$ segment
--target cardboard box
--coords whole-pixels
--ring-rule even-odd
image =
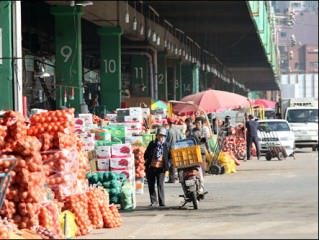
[[[143,115],[142,108],[140,107],[130,107],[129,110],[129,116],[135,117],[135,116],[139,117],[143,117]]]
[[[131,153],[132,155],[132,149],[131,144],[115,144],[111,146],[111,151],[112,157],[123,157],[130,156]]]
[[[111,147],[109,146],[97,146],[96,149],[96,155],[97,159],[110,158],[111,156]]]
[[[129,136],[125,138],[125,143],[128,143],[132,145],[143,145],[143,137],[141,136]]]
[[[83,151],[88,152],[93,151],[95,147],[95,144],[89,143],[85,144],[84,144],[82,148]]]
[[[143,123],[143,116],[124,116],[124,122],[129,123]]]
[[[132,169],[133,166],[134,168],[134,158],[133,156],[129,156],[127,157],[113,158],[115,157],[110,158],[110,167],[116,169]]]
[[[117,117],[117,114],[106,114],[106,115],[105,119],[111,121],[115,121]]]
[[[134,180],[133,172],[132,170],[120,169],[110,168],[111,171],[118,174],[125,174],[127,177],[128,182],[132,183]]]
[[[135,181],[135,186],[136,194],[143,194],[144,192],[144,179],[142,178],[136,178]]]
[[[110,159],[98,159],[96,160],[97,164],[97,170],[100,171],[109,171],[110,169]]]
[[[84,130],[85,126],[85,124],[84,119],[79,118],[75,118],[75,130]]]
[[[124,126],[116,125],[108,125],[108,126],[104,128],[108,130],[112,133],[111,134],[112,137],[120,139],[123,143],[124,141],[124,139],[127,134],[126,130],[128,129]]]
[[[116,112],[117,116],[129,116],[130,114],[130,112],[128,108],[120,108],[116,109]]]
[[[79,114],[78,117],[79,118],[83,120],[84,120],[84,124],[86,127],[92,125],[93,123],[93,115],[91,113],[88,113],[84,114]]]
[[[150,114],[150,108],[142,108],[143,118],[146,118],[147,119]]]
[[[141,128],[139,129],[127,129],[127,136],[139,136],[143,134],[144,132],[145,131]]]
[[[101,130],[93,130],[95,133],[95,140],[104,141],[111,141],[111,132],[109,130],[103,129]]]

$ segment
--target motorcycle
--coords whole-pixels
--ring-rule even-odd
[[[201,184],[201,178],[200,174],[201,168],[196,166],[191,166],[189,167],[177,169],[178,173],[179,181],[181,183],[184,194],[183,195],[179,195],[179,197],[183,197],[185,201],[181,207],[184,207],[187,203],[191,202],[193,203],[193,207],[195,210],[198,209],[198,205],[199,201],[204,199],[205,194],[209,193],[207,192],[203,192],[203,190]]]

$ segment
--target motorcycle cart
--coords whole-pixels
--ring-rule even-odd
[[[196,144],[196,140],[191,138],[182,140],[176,142],[171,151],[171,155],[173,162],[174,167],[177,168],[178,175],[184,194],[179,196],[184,198],[184,204],[180,207],[184,207],[187,203],[192,202],[194,209],[198,209],[198,204],[200,200],[202,200],[207,192],[200,193],[201,183],[200,179],[203,179],[201,167],[202,159],[201,153],[200,146]]]
[[[278,160],[282,160],[287,158],[287,154],[285,149],[281,144],[279,140],[278,142],[278,137],[276,133],[269,128],[261,128],[259,129],[262,139],[264,140],[265,144],[266,151],[265,156],[266,160],[269,161],[273,158],[278,158]],[[263,147],[262,145],[261,148]],[[262,148],[261,151],[263,150]]]

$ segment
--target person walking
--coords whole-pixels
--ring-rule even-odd
[[[248,117],[246,115],[246,130],[247,128],[246,134],[247,152],[247,160],[250,160],[251,158],[251,153],[252,143],[254,143],[256,148],[256,153],[258,161],[260,157],[260,150],[257,133],[258,127],[258,122],[254,120],[254,119],[253,115],[249,114]]]
[[[175,121],[171,118],[168,118],[169,129],[166,141],[168,147],[169,155],[169,178],[168,183],[175,183],[175,178],[176,172],[175,174],[175,169],[172,162],[171,155],[170,153],[172,148],[176,142],[183,139],[182,133],[179,129],[174,126]]]
[[[149,206],[154,207],[159,204],[160,208],[165,206],[164,184],[165,176],[165,172],[169,170],[169,162],[168,155],[169,153],[167,143],[166,144],[167,130],[164,128],[158,128],[157,131],[155,140],[150,142],[145,152],[144,157],[145,161],[146,173],[151,204]],[[158,195],[155,189],[155,185],[157,185],[157,189]]]

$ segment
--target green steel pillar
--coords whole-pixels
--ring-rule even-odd
[[[181,100],[182,96],[182,66],[181,61],[178,61],[176,65],[175,78],[175,92],[176,100]]]
[[[207,90],[208,86],[207,80],[208,80],[207,72],[202,70],[200,70],[199,83],[200,81],[199,85],[199,89],[200,91],[204,91]]]
[[[98,33],[100,37],[100,72],[101,92],[100,90],[101,98],[101,105],[105,106],[107,110],[112,112],[117,108],[121,108],[121,36],[123,32],[121,27],[103,27],[98,29]]]
[[[168,100],[167,89],[167,67],[166,54],[163,52],[161,52],[157,54],[158,70],[158,99],[166,101]]]
[[[2,90],[2,94],[0,94],[0,109],[13,109],[13,85],[12,62],[12,31],[12,1],[0,1],[0,85]]]
[[[182,86],[181,84],[182,92],[182,97],[192,94],[193,88],[193,72],[192,65],[182,65],[181,72]]]
[[[175,98],[175,90],[174,92],[175,86],[174,87],[175,77],[175,68],[171,66],[167,68],[167,90],[168,100],[174,100]]]
[[[199,91],[199,66],[196,64],[194,64],[192,70],[192,77],[193,75],[192,86],[193,90],[192,93],[198,93]]]
[[[146,97],[151,96],[150,85],[149,68],[148,57],[144,55],[133,55],[131,59],[131,75],[134,92],[134,95],[140,97]]]
[[[213,79],[213,74],[209,72],[207,72],[206,75],[206,89],[210,89],[209,88],[213,89],[217,89],[215,85],[213,80],[214,78]]]
[[[182,80],[183,78],[182,85],[182,96],[190,95],[191,94],[198,93],[199,91],[199,67],[195,64],[191,65],[183,65],[182,68]]]
[[[56,57],[55,66],[56,90],[56,103],[57,107],[64,106],[76,108],[76,112],[80,112],[80,107],[83,102],[82,75],[82,64],[81,19],[83,12],[82,8],[77,6],[76,7],[62,6],[52,6],[51,12],[54,16],[55,26],[55,47]]]

